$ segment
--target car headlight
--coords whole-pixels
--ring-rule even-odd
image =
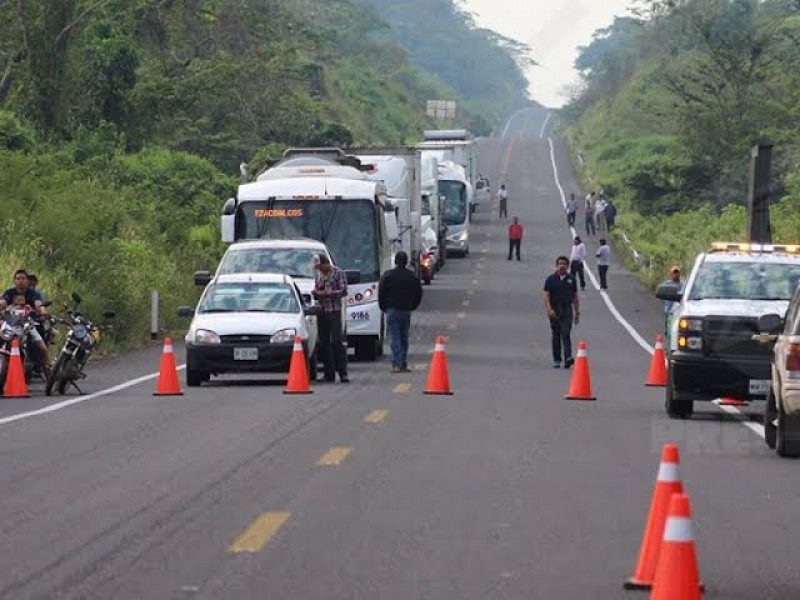
[[[83,324],[79,323],[74,326],[72,332],[75,339],[80,341],[86,338],[87,332],[87,327]]]
[[[214,332],[210,330],[198,329],[195,333],[194,339],[195,343],[206,344],[220,344],[221,341],[218,335]]]
[[[272,343],[282,343],[293,342],[297,332],[295,328],[288,328],[286,329],[280,330],[271,336],[270,341]]]
[[[703,347],[702,338],[697,336],[688,336],[682,335],[678,337],[678,347],[683,350],[691,350],[700,351]]]
[[[703,327],[703,320],[699,318],[680,317],[679,322],[679,329],[682,331],[702,331]]]

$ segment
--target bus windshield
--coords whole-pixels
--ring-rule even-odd
[[[287,239],[305,237],[318,240],[326,244],[337,267],[346,270],[357,270],[361,272],[361,281],[376,281],[379,277],[379,237],[375,215],[376,205],[370,200],[287,200],[248,201],[239,205],[236,221],[236,239]]]
[[[446,225],[457,225],[464,224],[467,219],[467,199],[466,188],[463,183],[456,181],[445,181],[439,181],[439,192],[446,197],[444,209],[444,221]]]

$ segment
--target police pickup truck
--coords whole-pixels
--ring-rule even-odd
[[[765,399],[770,392],[771,366],[771,348],[759,340],[759,336],[769,332],[762,331],[766,317],[777,315],[784,316],[800,277],[800,246],[758,244],[714,243],[709,251],[698,255],[681,294],[675,285],[663,284],[657,291],[658,298],[675,302],[675,315],[670,332],[665,409],[670,417],[687,419],[693,415],[693,401],[711,401],[722,398],[731,398],[739,400]]]

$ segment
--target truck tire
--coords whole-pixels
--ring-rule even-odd
[[[693,414],[693,400],[679,400],[675,399],[674,386],[671,367],[668,373],[668,380],[666,390],[665,409],[669,417],[673,419],[690,419]]]
[[[780,457],[791,458],[800,457],[800,417],[795,415],[791,416],[787,416],[781,406],[777,406],[778,422],[776,437],[776,452]]]
[[[777,441],[777,428],[773,423],[777,417],[776,398],[772,389],[765,403],[764,411],[763,424],[765,435],[765,442],[769,448],[775,450]]]

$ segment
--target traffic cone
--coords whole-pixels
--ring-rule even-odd
[[[655,350],[651,363],[648,377],[645,383],[646,386],[661,387],[665,387],[667,383],[666,357],[664,347],[664,340],[663,335],[659,334],[656,339]]]
[[[442,336],[437,337],[435,347],[430,366],[428,379],[424,393],[430,395],[454,395],[450,387],[447,362],[445,351],[445,338]]]
[[[3,393],[3,396],[8,398],[15,397],[30,397],[19,348],[19,343],[16,339],[12,341],[12,346]]]
[[[623,587],[628,590],[646,590],[651,589],[655,575],[671,496],[674,493],[683,493],[683,488],[678,474],[679,452],[677,445],[667,443],[663,448],[657,478],[652,496],[649,512],[641,544],[637,566],[634,576],[626,581]]]
[[[571,400],[586,400],[593,401],[597,399],[593,394],[591,387],[589,368],[587,353],[587,346],[585,342],[581,341],[579,345],[576,362],[568,393],[565,398]]]
[[[180,388],[180,384],[178,379],[177,370],[171,338],[165,338],[161,361],[159,378],[154,396],[182,396],[183,394]]]
[[[286,394],[310,394],[314,392],[310,389],[310,382],[307,363],[300,336],[295,336],[293,350],[291,358],[289,374],[286,388],[283,393]]]
[[[650,596],[650,600],[700,600],[703,587],[699,579],[699,572],[691,517],[690,502],[688,496],[682,493],[676,493],[670,498],[669,510],[660,551],[657,569]]]

